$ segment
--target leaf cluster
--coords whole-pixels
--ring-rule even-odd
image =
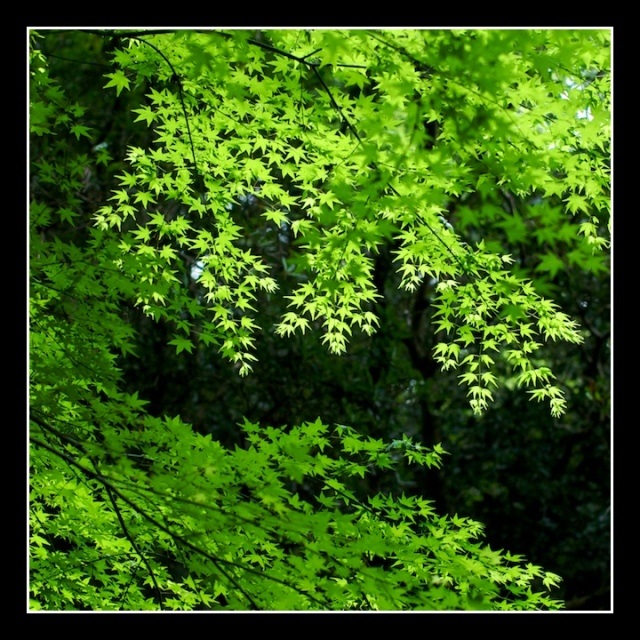
[[[522,273],[504,247],[477,237],[472,212],[495,217],[507,240],[524,233],[516,216],[496,212],[496,192],[505,191],[525,201],[540,197],[550,202],[525,219],[556,217],[566,239],[575,243],[574,263],[596,270],[608,245],[608,33],[531,30],[518,38],[505,31],[273,31],[258,33],[209,31],[87,33],[114,44],[102,88],[120,101],[132,94],[131,118],[143,132],[117,159],[97,135],[87,106],[71,100],[51,70],[42,34],[31,34],[30,59],[31,190],[30,207],[30,459],[31,607],[50,610],[243,610],[349,610],[556,609],[562,605],[548,594],[559,576],[482,543],[482,525],[465,517],[437,515],[432,503],[419,495],[363,490],[373,473],[396,472],[401,465],[438,468],[444,449],[420,444],[408,436],[377,439],[345,426],[305,421],[286,429],[244,420],[238,445],[227,447],[175,416],[153,414],[138,393],[125,391],[120,363],[137,355],[134,317],[139,313],[168,330],[167,342],[179,354],[202,358],[211,346],[243,376],[255,365],[256,334],[261,328],[285,339],[316,331],[333,355],[345,354],[356,332],[372,336],[381,324],[375,258],[390,250],[401,290],[412,294],[430,283],[435,332],[433,359],[467,386],[471,410],[480,414],[509,379],[561,416],[567,404],[542,347],[548,341],[582,342],[579,326]],[[287,309],[271,324],[261,304],[281,295]],[[551,249],[536,268],[543,274],[561,269]],[[107,198],[94,195],[103,173],[109,173]]]

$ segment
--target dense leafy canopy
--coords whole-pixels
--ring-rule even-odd
[[[152,360],[153,348],[143,342],[150,321],[176,355],[216,367],[231,362],[233,374],[250,380],[257,365],[261,333],[286,343],[309,333],[337,357],[389,326],[389,308],[399,294],[422,295],[431,309],[431,357],[443,372],[453,371],[475,415],[488,411],[496,395],[524,389],[557,419],[567,411],[566,394],[554,372],[548,344],[580,345],[592,335],[554,301],[554,278],[569,268],[593,275],[607,274],[610,221],[610,34],[608,30],[422,30],[124,31],[69,32],[66,45],[109,56],[93,94],[127,103],[125,115],[67,95],[65,83],[53,72],[60,33],[30,32],[30,474],[31,608],[48,610],[247,609],[304,610],[556,609],[562,604],[548,592],[560,578],[514,554],[494,550],[482,540],[482,526],[472,518],[438,514],[428,497],[394,486],[372,491],[378,477],[440,467],[444,451],[437,441],[427,446],[402,433],[375,437],[327,416],[278,428],[242,417],[230,445],[176,416],[157,412],[131,384],[136,360]],[[119,116],[138,127],[124,143],[103,137]],[[537,258],[531,265],[512,252],[529,240]]]

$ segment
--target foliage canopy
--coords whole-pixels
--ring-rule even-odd
[[[377,472],[409,465],[440,467],[442,447],[426,448],[407,437],[386,442],[320,419],[281,429],[244,420],[241,445],[230,448],[194,430],[179,417],[151,415],[144,399],[123,389],[121,360],[138,356],[133,315],[139,313],[166,327],[176,352],[198,353],[207,347],[236,365],[238,376],[252,375],[256,331],[273,331],[284,340],[303,332],[316,332],[332,354],[345,354],[354,333],[374,334],[379,324],[375,261],[382,248],[391,248],[400,288],[411,291],[429,282],[437,337],[432,356],[444,370],[456,370],[475,413],[485,412],[500,386],[523,388],[557,417],[566,410],[566,400],[543,348],[548,341],[582,342],[583,333],[509,253],[508,245],[524,233],[549,234],[550,219],[559,220],[572,263],[592,272],[605,267],[610,227],[610,33],[606,30],[458,30],[84,31],[79,34],[87,51],[104,46],[110,58],[101,89],[119,100],[131,93],[129,116],[140,130],[123,157],[113,157],[89,105],[68,96],[63,82],[50,70],[57,33],[30,32],[30,460],[31,608],[48,610],[245,609],[311,610],[554,609],[562,605],[547,593],[559,576],[482,543],[482,525],[465,517],[438,515],[427,498],[402,492],[366,494],[358,480]],[[95,175],[107,175],[114,185],[107,201],[95,201],[90,193]],[[502,229],[507,242],[486,241],[473,230],[487,223]],[[539,263],[542,273],[563,269],[563,262],[549,250]],[[264,308],[281,295],[287,310],[275,320]]]

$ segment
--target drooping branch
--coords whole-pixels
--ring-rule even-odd
[[[326,603],[324,603],[308,593],[285,581],[241,564],[218,557],[192,543],[166,525],[157,520],[138,504],[122,493],[114,484],[114,480],[104,475],[99,471],[90,469],[76,460],[69,454],[56,448],[40,439],[32,436],[30,440],[33,444],[48,451],[63,460],[72,467],[78,469],[86,476],[100,483],[110,495],[116,496],[155,527],[169,536],[177,543],[187,548],[210,561],[219,572],[238,592],[242,594],[254,610],[259,610],[259,606],[253,598],[240,584],[222,565],[226,565],[274,582],[291,589],[299,593],[323,609]]]

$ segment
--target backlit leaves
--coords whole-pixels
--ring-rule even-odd
[[[157,148],[130,150],[131,168],[122,174],[122,188],[113,194],[118,208],[96,220],[121,229],[123,219],[140,216],[160,198],[180,204],[181,233],[169,233],[154,215],[136,231],[138,241],[154,241],[143,229],[151,223],[206,267],[201,279],[226,356],[243,361],[243,372],[251,368],[244,353],[251,340],[231,317],[253,309],[257,290],[275,291],[276,285],[256,255],[238,248],[243,232],[228,212],[247,199],[263,198],[265,219],[279,226],[290,225],[302,258],[298,267],[305,276],[277,330],[284,337],[319,321],[331,352],[345,353],[352,330],[375,331],[375,291],[371,286],[372,258],[381,242],[398,241],[397,266],[404,287],[413,291],[425,277],[452,284],[438,290],[439,327],[467,348],[489,338],[494,349],[518,339],[518,332],[537,315],[538,302],[530,287],[516,279],[487,253],[470,250],[459,233],[441,219],[449,204],[486,180],[521,197],[538,192],[561,196],[568,214],[593,213],[577,227],[594,249],[607,246],[598,227],[608,191],[608,176],[597,155],[607,138],[607,56],[599,57],[598,76],[584,61],[592,40],[605,44],[606,32],[535,31],[427,32],[306,32],[304,41],[288,32],[269,32],[268,47],[245,34],[234,36],[188,32],[136,38],[128,57],[115,56],[122,69],[107,75],[118,93],[138,74],[148,79],[155,61],[158,81],[150,87],[148,104],[133,111],[157,132]],[[550,309],[536,322],[542,338],[580,341],[573,324]],[[516,211],[502,222],[512,243],[529,233]],[[421,149],[423,120],[438,123],[438,139]],[[563,266],[549,253],[538,269],[554,275]],[[169,66],[188,70],[163,86]],[[508,324],[496,323],[506,309],[520,309],[521,315],[507,314]],[[348,94],[340,86],[355,80],[359,90]],[[483,407],[486,387],[472,393]],[[317,51],[320,71],[306,55]],[[460,64],[462,52],[478,66]],[[447,357],[440,363],[451,367],[456,361]],[[158,61],[158,48],[167,60]]]
[[[256,332],[274,331],[283,338],[314,331],[332,354],[345,354],[354,333],[373,334],[380,323],[376,260],[383,249],[390,249],[401,290],[414,294],[427,288],[435,337],[433,357],[443,370],[455,370],[475,413],[486,409],[500,384],[520,386],[559,417],[567,406],[543,347],[547,341],[581,342],[580,327],[544,294],[541,276],[552,278],[571,266],[596,273],[606,268],[610,223],[610,35],[607,30],[315,30],[113,33],[112,65],[101,87],[138,100],[126,116],[147,134],[129,145],[124,158],[112,158],[83,107],[69,100],[49,74],[47,57],[34,35],[30,57],[30,125],[35,139],[30,214],[30,332],[32,607],[45,609],[146,610],[169,609],[553,609],[559,605],[532,585],[555,586],[558,576],[478,543],[482,526],[463,517],[437,517],[431,504],[416,495],[359,495],[358,480],[400,464],[439,467],[443,450],[423,448],[406,437],[386,443],[340,425],[332,429],[319,421],[282,429],[244,423],[246,446],[228,450],[174,418],[146,416],[141,399],[121,391],[117,354],[134,351],[130,315],[136,307],[169,330],[168,344],[196,358],[211,344],[244,376],[256,362]],[[92,176],[102,169],[116,176],[107,202],[91,200]],[[288,306],[279,318],[266,318],[260,302],[282,295]],[[517,255],[526,240],[540,248],[527,271]],[[60,229],[77,231],[83,242],[71,242]],[[266,236],[273,238],[273,252],[264,249]]]
[[[536,576],[546,576],[550,587],[559,578],[519,559],[511,559],[481,543],[482,526],[468,518],[438,516],[429,502],[417,496],[376,494],[364,500],[351,479],[366,476],[377,463],[390,467],[404,460],[416,465],[439,466],[443,449],[426,449],[406,438],[388,445],[342,425],[331,429],[318,420],[285,430],[243,423],[249,446],[228,451],[209,438],[197,435],[177,419],[145,419],[145,429],[129,436],[125,446],[135,448],[135,458],[122,457],[122,442],[109,430],[104,438],[118,448],[97,450],[94,459],[82,455],[82,449],[71,439],[64,455],[69,471],[37,476],[33,484],[31,589],[34,608],[71,610],[80,605],[98,610],[192,609],[329,610],[385,609],[430,610],[500,608],[558,607],[545,593],[527,591]],[[59,433],[48,420],[38,416],[34,426],[34,465],[55,464],[55,453],[45,444]],[[188,569],[187,575],[173,576],[161,559],[174,557]],[[51,553],[52,536],[70,546],[70,553]],[[296,488],[316,484],[318,498],[311,500]],[[74,475],[85,472],[92,480],[80,484]]]

